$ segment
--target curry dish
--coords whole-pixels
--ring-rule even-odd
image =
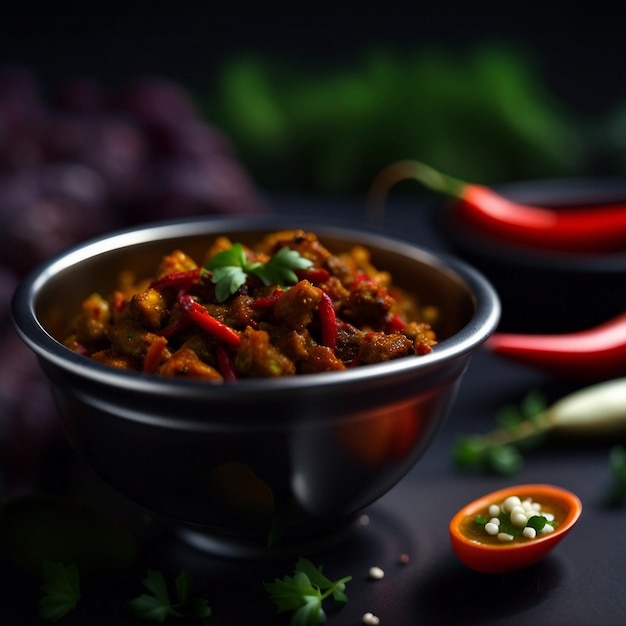
[[[368,250],[360,245],[336,255],[327,250],[314,233],[297,230],[270,233],[252,249],[221,236],[214,240],[201,264],[181,250],[174,250],[162,258],[154,277],[140,280],[130,275],[121,275],[117,291],[106,296],[94,293],[84,300],[63,343],[73,350],[111,366],[170,377],[204,378],[218,381],[244,378],[287,376],[341,370],[430,352],[437,341],[432,325],[438,312],[432,307],[424,306],[393,283],[390,274],[373,267]]]

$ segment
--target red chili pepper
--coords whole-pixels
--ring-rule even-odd
[[[121,291],[115,291],[113,298],[113,306],[115,311],[119,313],[123,310],[128,303],[124,295]]]
[[[322,298],[318,306],[318,310],[320,317],[321,325],[322,341],[323,345],[334,350],[336,349],[337,339],[337,335],[336,316],[332,300],[326,292],[322,292]]]
[[[626,312],[604,323],[586,330],[554,335],[533,334],[495,333],[486,343],[486,347],[496,354],[511,358],[526,364],[538,367],[557,374],[574,378],[590,380],[608,379],[626,375]]]
[[[583,207],[556,209],[528,205],[511,201],[488,187],[464,182],[443,174],[424,164],[414,161],[402,161],[393,164],[381,171],[372,184],[370,191],[370,198],[373,210],[377,210],[391,187],[402,180],[411,179],[417,180],[432,190],[450,195],[459,200],[455,208],[457,218],[477,227],[483,231],[504,241],[520,243],[540,249],[577,253],[585,252],[594,253],[622,250],[626,249],[626,203]]]
[[[306,268],[308,269],[296,270],[297,277],[301,280],[307,280],[315,285],[326,282],[330,277],[329,271],[324,268]]]
[[[250,303],[250,306],[255,309],[265,310],[270,309],[275,305],[277,301],[283,293],[282,289],[276,288],[270,295],[257,299]]]
[[[156,333],[159,335],[167,338],[174,335],[188,327],[192,321],[187,316],[181,315],[177,320],[171,323]]]
[[[161,277],[153,281],[149,286],[158,290],[168,288],[186,288],[195,283],[199,278],[203,269],[199,267],[192,270],[172,273]]]
[[[216,352],[218,368],[224,379],[228,381],[232,381],[237,379],[236,371],[230,354],[223,345],[218,343],[216,347]]]
[[[191,295],[182,292],[178,294],[178,302],[181,308],[190,319],[201,328],[225,343],[236,346],[241,345],[241,340],[237,332],[225,324],[209,314],[205,307],[195,301]]]
[[[398,315],[394,314],[389,316],[386,320],[385,325],[385,333],[387,334],[402,333],[406,328],[406,324]]]

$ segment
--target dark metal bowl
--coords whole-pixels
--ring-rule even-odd
[[[52,387],[70,442],[86,464],[128,498],[175,521],[190,538],[210,549],[230,554],[249,553],[272,537],[278,551],[322,545],[361,510],[393,487],[416,464],[448,410],[472,354],[496,328],[500,306],[494,290],[482,276],[463,263],[402,242],[370,233],[276,220],[196,219],[133,229],[88,242],[49,261],[25,278],[15,293],[11,310],[18,333],[38,357]],[[415,293],[422,302],[440,308],[442,324],[436,329],[442,339],[431,354],[337,372],[221,384],[164,378],[111,368],[70,351],[59,342],[69,318],[78,310],[81,300],[93,291],[107,293],[115,287],[120,271],[128,268],[140,276],[149,276],[162,255],[177,247],[201,259],[211,239],[220,233],[247,244],[274,230],[297,227],[313,230],[331,251],[341,251],[358,242],[370,248],[374,264],[391,272],[398,284]]]

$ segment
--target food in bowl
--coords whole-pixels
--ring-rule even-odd
[[[84,300],[64,342],[69,348],[107,365],[170,377],[199,378],[220,381],[252,377],[272,377],[335,371],[404,357],[428,354],[437,340],[431,324],[436,321],[437,308],[421,305],[416,298],[394,284],[391,274],[372,265],[370,252],[364,245],[354,245],[342,252],[331,253],[314,232],[297,229],[267,233],[252,248],[218,235],[207,248],[202,264],[179,248],[161,257],[153,278],[135,277],[124,271],[118,288],[105,297],[94,291]]]
[[[84,463],[125,496],[167,520],[194,545],[225,555],[263,556],[269,553],[303,555],[330,545],[342,537],[362,510],[385,494],[415,466],[446,417],[473,354],[495,330],[500,312],[498,297],[489,283],[467,264],[404,241],[352,228],[289,221],[285,218],[243,219],[201,218],[146,226],[108,235],[76,247],[44,263],[21,282],[13,297],[12,312],[17,332],[36,355],[49,380],[71,444]],[[439,312],[433,323],[437,341],[428,354],[303,375],[240,378],[235,384],[208,384],[205,379],[160,376],[111,366],[77,353],[63,344],[69,325],[91,290],[106,294],[118,290],[121,273],[150,277],[162,258],[177,249],[202,260],[209,243],[221,235],[250,248],[271,233],[298,228],[315,233],[333,255],[362,245],[371,253],[371,265],[389,272],[397,286]]]

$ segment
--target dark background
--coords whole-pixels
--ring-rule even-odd
[[[209,86],[219,66],[232,55],[244,52],[274,55],[306,64],[317,63],[332,65],[353,62],[364,49],[377,45],[414,50],[433,45],[464,53],[485,42],[503,42],[524,53],[556,97],[588,115],[605,113],[626,98],[624,71],[626,44],[623,31],[624,3],[601,1],[575,9],[573,4],[477,2],[403,3],[362,0],[358,3],[322,2],[277,3],[209,2],[190,6],[186,3],[72,3],[4,2],[0,22],[0,63],[26,63],[48,84],[79,73],[100,78],[114,86],[146,73],[169,76],[194,89]]]

